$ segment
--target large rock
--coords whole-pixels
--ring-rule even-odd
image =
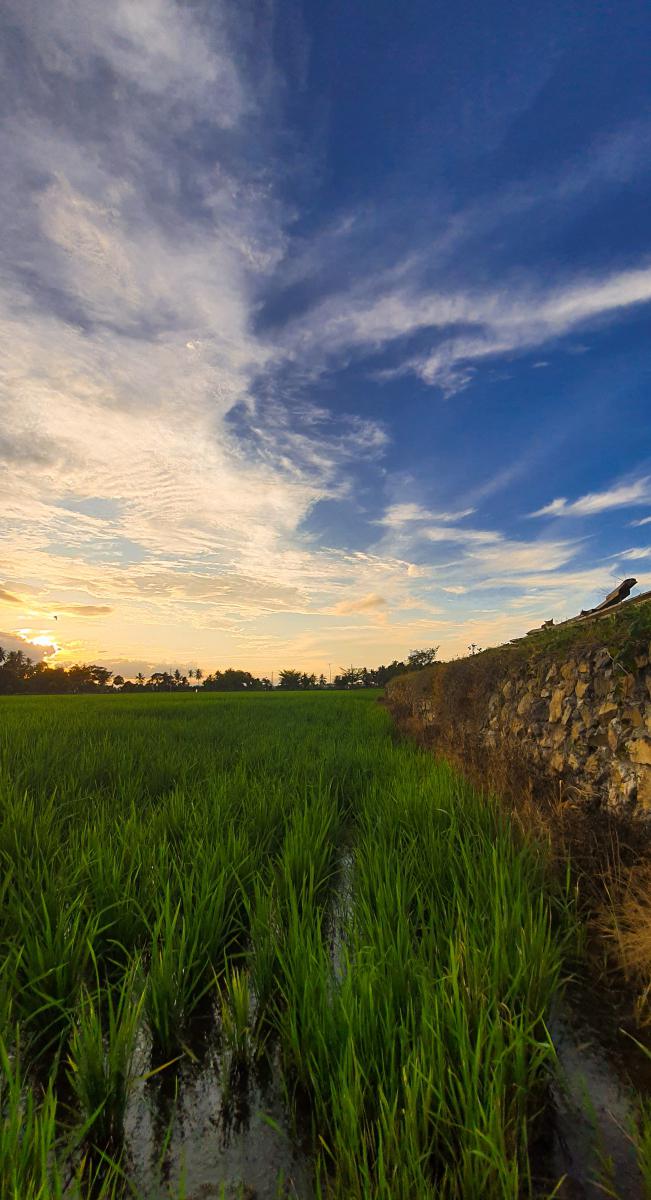
[[[645,734],[628,742],[626,745],[628,755],[632,762],[647,766],[651,766],[651,737]]]

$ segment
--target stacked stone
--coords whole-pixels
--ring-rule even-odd
[[[487,727],[482,731],[486,742],[494,744],[499,740],[517,738],[538,765],[549,768],[580,796],[593,799],[615,808],[634,806],[641,811],[651,810],[651,672],[649,668],[649,652],[637,656],[634,670],[628,670],[604,649],[572,653],[562,662],[526,664],[511,671],[508,680],[489,698]]]

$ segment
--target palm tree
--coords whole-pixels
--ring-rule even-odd
[[[136,681],[139,686],[143,686],[145,682],[145,677],[142,672],[138,672],[136,676]]]
[[[198,682],[203,678],[203,672],[201,668],[197,668],[195,671],[195,677]]]
[[[193,669],[189,669],[188,672],[188,676],[191,680],[194,676],[194,671]]]

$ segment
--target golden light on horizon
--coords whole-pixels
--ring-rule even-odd
[[[50,633],[45,631],[36,634],[30,629],[17,630],[19,636],[29,645],[36,646],[50,651],[47,657],[53,657],[61,651],[61,647]]]

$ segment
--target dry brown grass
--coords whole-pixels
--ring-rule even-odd
[[[635,991],[635,1011],[638,1024],[651,1025],[651,865],[647,860],[628,870],[621,869],[613,873],[606,882],[606,897],[593,921],[593,926],[608,947],[612,958]]]

